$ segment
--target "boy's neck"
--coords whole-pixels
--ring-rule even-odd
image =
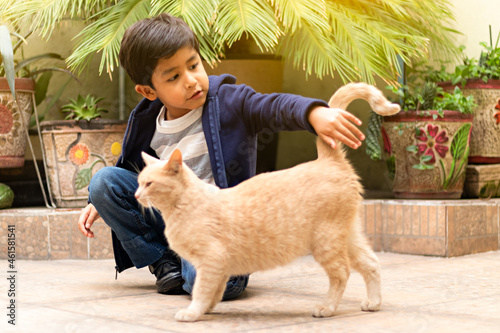
[[[193,110],[188,110],[184,112],[179,112],[173,113],[167,109],[166,108],[164,115],[164,117],[166,121],[173,120],[180,118],[192,111]]]

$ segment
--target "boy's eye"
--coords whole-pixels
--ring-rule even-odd
[[[198,65],[198,63],[196,63],[191,66],[190,67],[191,70],[196,68]]]
[[[177,73],[175,76],[167,80],[171,82],[172,81],[176,80],[179,76]]]

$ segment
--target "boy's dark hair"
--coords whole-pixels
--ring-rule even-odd
[[[163,13],[156,17],[144,19],[135,23],[127,29],[123,37],[119,54],[119,59],[121,65],[136,84],[147,85],[154,88],[151,80],[152,74],[160,58],[169,58],[175,54],[180,48],[188,46],[194,48],[199,54],[199,43],[197,37],[187,24],[182,19]]]

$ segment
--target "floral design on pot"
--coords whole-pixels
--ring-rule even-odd
[[[493,116],[496,120],[496,122],[497,126],[500,122],[500,98],[499,98],[494,108],[499,111],[495,111],[494,116]]]
[[[449,149],[446,144],[449,140],[445,129],[438,133],[439,129],[439,126],[433,126],[432,124],[428,124],[426,128],[417,128],[415,136],[418,142],[417,144],[418,154],[421,155],[430,156],[430,159],[426,163],[430,164],[434,164],[436,162],[435,153],[436,151],[440,157],[444,158]]]
[[[88,162],[89,154],[89,148],[84,144],[77,144],[71,148],[69,152],[69,158],[74,164],[79,165],[83,165]]]

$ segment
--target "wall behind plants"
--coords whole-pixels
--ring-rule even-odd
[[[489,45],[489,25],[491,25],[493,43],[494,45],[500,31],[500,22],[499,18],[500,8],[500,0],[481,0],[477,1],[465,0],[450,0],[454,6],[456,21],[455,28],[464,34],[458,40],[458,45],[466,45],[466,54],[471,57],[479,58],[482,47],[478,44],[481,42],[487,42]]]

